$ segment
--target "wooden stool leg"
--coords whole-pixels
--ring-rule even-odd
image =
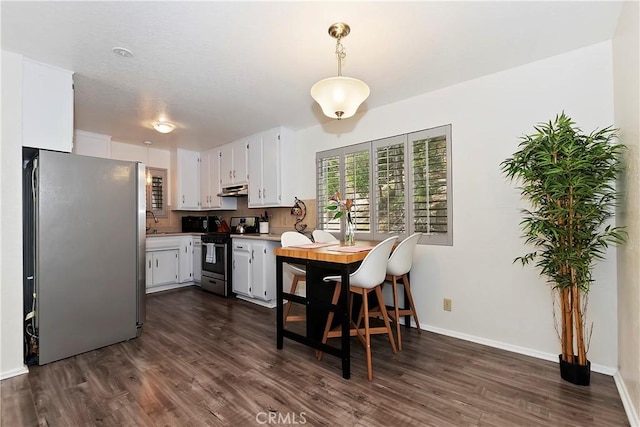
[[[371,347],[370,337],[369,322],[369,316],[367,292],[363,292],[364,321],[365,323],[365,339],[367,368],[367,372],[368,380],[372,381],[373,377],[372,372]]]
[[[397,276],[393,275],[392,278],[393,301],[394,305],[394,320],[396,329],[396,333],[398,344],[398,350],[401,351],[402,349],[401,333],[399,309],[399,305],[397,291]]]
[[[294,294],[297,288],[300,276],[296,275],[294,275],[290,291],[289,293]],[[291,301],[287,301],[286,306],[284,312],[284,317],[283,324],[286,325],[287,321],[291,307]]]
[[[385,306],[380,286],[377,286],[375,289],[376,295],[384,321],[391,346],[394,354],[397,352],[392,332],[390,325],[388,314]]]
[[[410,288],[410,285],[409,280],[407,274],[403,275],[403,282],[405,291],[409,300],[410,306],[416,325],[419,334],[421,334],[421,330],[420,325],[418,318],[417,313],[412,295]]]
[[[327,321],[323,335],[322,342],[324,344],[327,342],[327,338],[329,333],[334,316],[334,311],[330,311],[328,315]],[[341,282],[336,282],[334,293],[332,299],[332,304],[337,304],[340,296],[341,286]],[[316,351],[316,356],[318,360],[322,360],[323,353],[320,349]]]

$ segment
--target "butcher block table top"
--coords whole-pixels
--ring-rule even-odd
[[[374,241],[359,240],[355,242],[355,245],[349,246],[345,246],[343,242],[321,243],[314,243],[276,248],[275,255],[285,257],[328,262],[342,264],[351,264],[363,260],[371,249],[380,242]]]

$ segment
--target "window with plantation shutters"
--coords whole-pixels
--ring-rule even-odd
[[[406,135],[374,141],[375,163],[375,171],[374,175],[376,190],[376,234],[383,238],[383,234],[402,235],[407,233],[406,214],[407,182],[405,174]]]
[[[449,126],[412,133],[408,135],[408,142],[411,148],[412,200],[411,212],[414,232],[423,232],[430,244],[452,245],[451,220],[450,139],[450,126]]]
[[[356,230],[360,233],[369,233],[371,221],[370,202],[370,160],[369,143],[364,146],[358,144],[353,151],[349,150],[344,154],[345,164],[345,168],[344,189],[341,193],[343,199],[353,199],[352,217],[356,225]]]
[[[382,240],[392,234],[404,238],[415,232],[423,232],[421,244],[452,245],[451,136],[451,125],[439,127],[317,153],[317,177],[318,227],[340,236],[341,221],[332,219],[335,212],[326,210],[330,197],[339,190],[343,199],[353,199],[356,228],[356,238]]]
[[[327,208],[330,197],[341,189],[341,150],[337,150],[337,152],[333,154],[327,152],[325,157],[318,157],[316,162],[317,202],[317,216],[318,228],[333,232],[340,232],[340,224],[338,220],[332,220],[334,212],[328,211]]]

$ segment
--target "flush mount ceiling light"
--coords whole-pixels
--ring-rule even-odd
[[[133,52],[130,50],[123,47],[114,47],[112,50],[113,53],[119,56],[127,58],[133,57]]]
[[[339,119],[348,118],[354,115],[361,104],[370,94],[370,90],[367,84],[360,80],[342,76],[342,62],[346,56],[346,51],[344,47],[341,43],[341,39],[347,36],[350,32],[350,27],[345,23],[335,23],[329,27],[328,34],[337,39],[335,52],[338,63],[338,76],[324,79],[314,84],[311,89],[311,95],[316,102],[320,105],[324,114],[329,117]]]
[[[175,125],[171,123],[164,121],[158,121],[153,124],[154,129],[159,132],[162,133],[166,134],[171,132],[175,129]]]

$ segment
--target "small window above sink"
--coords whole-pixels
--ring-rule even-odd
[[[167,169],[148,167],[146,169],[147,180],[146,185],[146,194],[147,210],[151,210],[156,217],[167,217]]]

